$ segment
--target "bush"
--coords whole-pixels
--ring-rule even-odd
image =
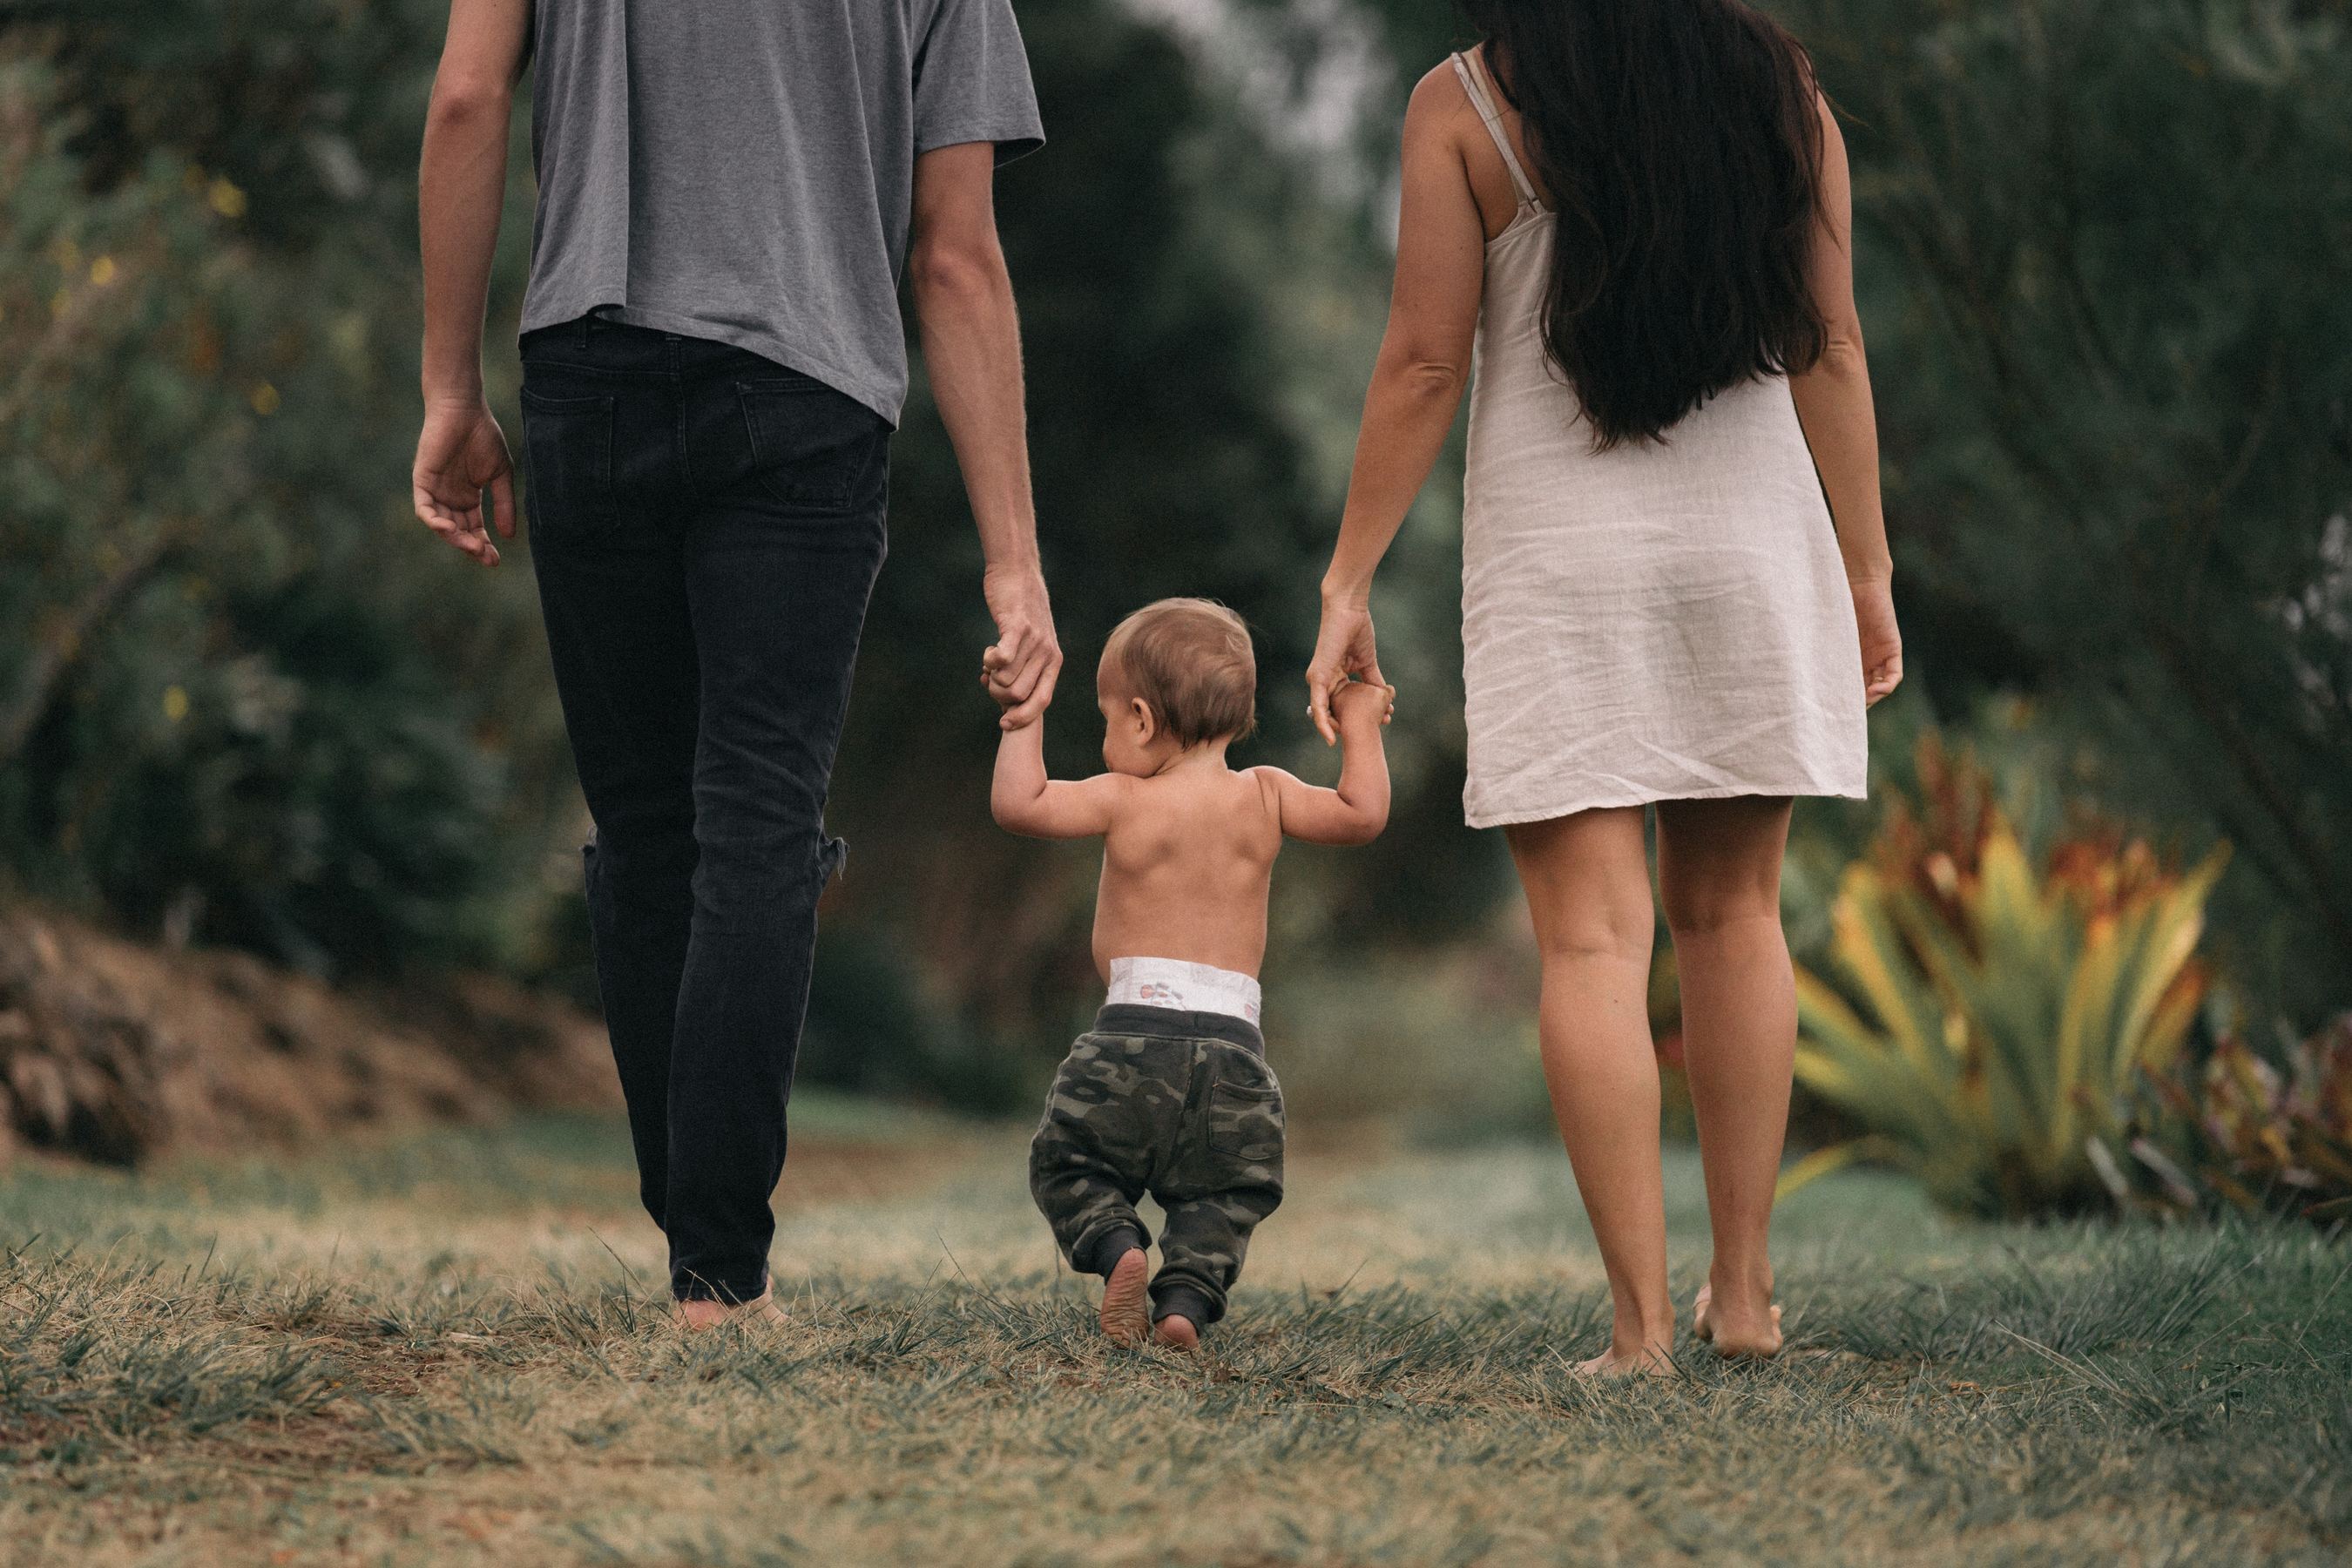
[[[417,3],[367,8],[298,0],[258,19],[231,0],[130,0],[100,13],[37,5],[0,26],[0,858],[28,889],[178,939],[246,945],[318,971],[387,970],[412,960],[528,963],[548,904],[544,847],[574,812],[527,574],[466,573],[434,551],[407,515],[404,471],[415,426],[413,160],[440,14]]]
[[[1985,1216],[2075,1212],[2108,1205],[2116,1162],[2146,1113],[2147,1075],[2169,1073],[2179,1059],[2208,980],[2196,957],[2205,900],[2226,858],[2220,849],[2186,871],[2168,867],[2147,842],[2099,820],[2080,820],[2035,858],[1995,800],[1992,777],[1967,757],[1949,758],[1931,732],[1919,752],[1923,802],[1897,805],[1868,858],[1848,868],[1833,908],[1832,952],[1845,990],[1801,972],[1798,1079],[1853,1120],[1865,1134],[1799,1165],[1789,1185],[1851,1159],[1872,1157],[1915,1171],[1941,1205]]]
[[[2352,1215],[2352,1016],[2346,1016],[2308,1038],[2290,1038],[2274,1066],[2235,1033],[2224,1037],[2200,1070],[2163,1081],[2164,1098],[2178,1121],[2170,1156],[2154,1138],[2138,1139],[2133,1148],[2145,1170],[2156,1176],[2164,1197],[2182,1208],[2230,1207],[2250,1213],[2276,1210],[2323,1222]]]

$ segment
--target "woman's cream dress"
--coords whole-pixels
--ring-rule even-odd
[[[1785,378],[1745,382],[1714,397],[1654,442],[1596,452],[1579,400],[1547,358],[1540,330],[1556,226],[1512,150],[1481,62],[1458,54],[1453,62],[1507,164],[1520,203],[1513,223],[1487,245],[1470,417],[1464,516],[1464,628],[1468,741],[1467,822],[1486,827],[1662,800],[1741,795],[1864,795],[1866,777],[1865,705],[1856,623],[1830,516]]]

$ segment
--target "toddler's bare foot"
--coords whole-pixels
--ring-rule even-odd
[[[750,1328],[779,1327],[787,1321],[786,1313],[773,1302],[772,1291],[763,1291],[757,1299],[731,1304],[710,1299],[682,1300],[675,1303],[674,1313],[677,1326],[690,1331],[702,1331],[731,1324]]]
[[[1150,1334],[1146,1255],[1141,1248],[1131,1248],[1119,1259],[1108,1278],[1099,1310],[1099,1321],[1104,1333],[1117,1343],[1130,1347],[1142,1345]]]
[[[1613,1345],[1609,1351],[1578,1364],[1577,1370],[1580,1375],[1591,1377],[1622,1377],[1641,1374],[1650,1375],[1670,1373],[1673,1370],[1670,1353],[1664,1345],[1654,1344],[1622,1350]]]
[[[1190,1319],[1181,1314],[1172,1313],[1160,1319],[1156,1326],[1155,1341],[1165,1348],[1185,1352],[1196,1351],[1199,1342],[1198,1330]]]

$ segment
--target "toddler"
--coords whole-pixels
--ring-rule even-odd
[[[1252,1231],[1281,1201],[1285,1124],[1280,1088],[1264,1058],[1258,973],[1264,955],[1271,868],[1285,836],[1327,845],[1368,843],[1384,827],[1391,792],[1380,732],[1393,708],[1390,688],[1351,682],[1333,697],[1345,759],[1338,789],[1311,786],[1278,768],[1231,769],[1226,749],[1255,728],[1255,666],[1248,630],[1234,613],[1202,599],[1167,599],[1134,613],[1108,639],[1097,675],[1106,772],[1076,782],[1049,781],[1044,761],[1042,719],[1003,733],[991,796],[994,819],[1009,831],[1037,837],[1105,839],[1092,949],[1109,994],[1097,1018],[1060,1065],[1030,1154],[1031,1192],[1074,1268],[1105,1278],[1099,1322],[1114,1341],[1189,1349],[1223,1313]],[[1133,1205],[1148,1191],[1162,1208],[1161,1268],[1146,1286],[1149,1232]]]

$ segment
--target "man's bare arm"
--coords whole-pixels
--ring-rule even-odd
[[[425,415],[412,475],[414,505],[420,520],[483,564],[496,564],[499,556],[486,526],[482,492],[489,490],[499,532],[510,538],[514,531],[512,465],[503,435],[484,401],[480,366],[488,286],[504,197],[509,118],[530,36],[530,0],[453,0],[446,42],[427,115],[418,185],[424,287],[423,387]]]
[[[939,148],[919,155],[915,165],[909,275],[929,384],[962,473],[986,559],[984,590],[999,638],[983,658],[993,693],[1010,701],[1003,721],[1008,730],[1029,724],[1048,706],[1062,661],[1039,558],[1027,452],[1020,336],[1012,288],[998,237],[992,203],[994,145],[979,142]]]

